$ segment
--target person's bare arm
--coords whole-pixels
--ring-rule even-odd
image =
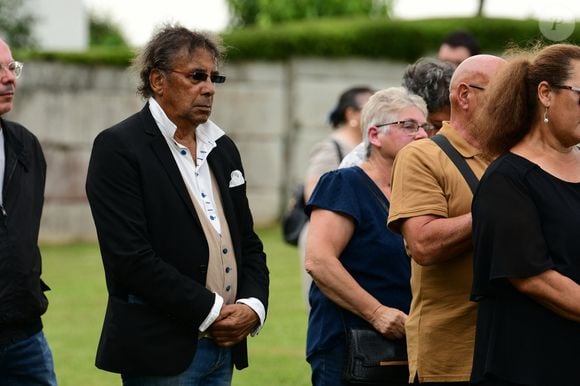
[[[321,176],[309,176],[306,180],[306,182],[304,188],[304,194],[305,202],[308,202],[320,177]]]
[[[437,264],[451,259],[467,251],[472,248],[472,221],[471,212],[457,217],[446,218],[430,215],[426,215],[408,218],[402,221],[400,229],[407,243],[408,248],[414,261],[423,266]]]
[[[404,336],[404,325],[407,318],[406,314],[399,310],[384,306],[374,297],[362,288],[354,279],[341,263],[339,257],[354,233],[354,225],[351,219],[347,217],[334,212],[322,209],[314,209],[311,215],[308,238],[306,247],[305,266],[307,270],[320,289],[331,301],[370,322],[377,331],[390,338],[399,338]]]
[[[554,270],[548,270],[538,275],[526,278],[510,278],[510,281],[516,289],[525,294],[562,317],[578,322],[580,322],[580,285],[567,277]]]

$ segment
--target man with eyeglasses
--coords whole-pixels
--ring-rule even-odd
[[[47,309],[48,301],[44,294],[49,288],[41,279],[41,255],[37,244],[43,203],[46,172],[46,162],[40,145],[36,137],[20,124],[4,119],[4,115],[12,110],[17,80],[22,72],[23,65],[12,58],[11,50],[5,41],[0,39],[0,385],[56,385],[52,354],[43,333],[41,317]]]
[[[105,319],[97,353],[96,366],[104,370],[120,373],[124,385],[231,385],[233,366],[241,370],[248,365],[246,337],[257,333],[264,324],[268,302],[269,275],[262,244],[255,232],[246,194],[246,182],[239,152],[232,140],[214,123],[209,120],[217,84],[227,79],[217,71],[222,48],[212,36],[177,26],[165,26],[148,42],[135,62],[140,78],[139,92],[148,101],[141,111],[99,134],[95,140],[88,171],[86,189],[98,235],[109,295]]]
[[[467,183],[453,162],[433,140],[423,140],[410,143],[398,153],[393,168],[391,203],[388,227],[404,236],[409,254],[412,258],[412,271],[411,284],[413,299],[406,327],[411,383],[468,385],[473,357],[476,311],[476,304],[469,301],[472,281],[471,205],[472,193]],[[465,60],[455,70],[450,83],[450,95],[451,109],[450,121],[444,123],[439,133],[447,138],[477,177],[481,177],[488,164],[470,130],[469,124],[478,108],[486,86],[505,60],[489,55],[476,55]]]

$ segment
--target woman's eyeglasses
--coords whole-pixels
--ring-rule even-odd
[[[570,90],[574,92],[580,97],[580,91],[580,87],[576,87],[565,85],[554,85],[553,87],[557,88],[562,89]],[[580,103],[580,98],[579,99],[579,105]]]
[[[380,124],[375,125],[377,128],[390,125],[398,125],[402,129],[409,134],[416,134],[422,127],[428,135],[436,130],[438,130],[431,123],[427,122],[420,124],[413,120],[405,120],[403,121],[398,121]]]

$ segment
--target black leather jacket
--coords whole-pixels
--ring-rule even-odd
[[[20,124],[0,119],[4,138],[5,168],[3,190],[3,204],[0,208],[0,344],[7,344],[34,334],[42,328],[40,317],[47,309],[48,302],[43,292],[49,289],[41,280],[41,257],[37,243],[43,203],[46,171],[46,164],[42,150],[36,137]]]

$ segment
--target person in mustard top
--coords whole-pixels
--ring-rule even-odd
[[[411,285],[413,298],[406,328],[411,383],[439,384],[452,382],[459,385],[467,385],[470,377],[473,354],[476,313],[476,305],[469,300],[472,281],[471,201],[472,194],[465,180],[453,163],[434,141],[426,139],[409,144],[399,152],[393,166],[391,207],[388,223],[390,229],[403,235],[412,261]],[[445,122],[439,133],[445,136],[462,156],[479,179],[489,163],[481,154],[477,140],[470,134],[469,123],[484,97],[485,89],[496,72],[506,62],[499,57],[488,55],[477,55],[467,59],[458,66],[451,80],[450,90],[451,112],[450,122]]]

